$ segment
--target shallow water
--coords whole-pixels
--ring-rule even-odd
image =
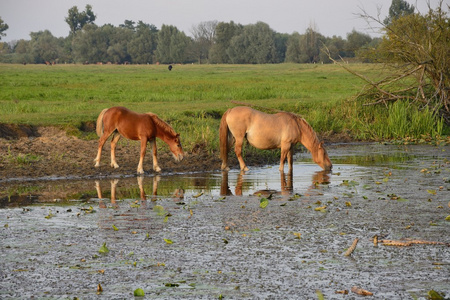
[[[318,166],[310,163],[310,155],[303,154],[296,158],[293,174],[280,173],[277,166],[253,169],[244,173],[238,171],[182,174],[138,177],[17,183],[2,187],[9,192],[1,201],[0,220],[1,253],[0,258],[0,298],[121,298],[130,298],[136,288],[142,288],[147,298],[237,298],[279,298],[316,299],[318,290],[328,299],[353,299],[359,297],[349,290],[355,285],[374,293],[374,299],[424,299],[431,289],[450,296],[450,222],[444,219],[450,214],[450,147],[380,145],[376,144],[356,144],[352,145],[335,145],[328,150],[334,165],[332,173],[321,172]],[[445,244],[415,244],[403,247],[374,245],[372,239],[375,234],[397,242],[408,239],[437,242]],[[356,238],[360,240],[350,257],[343,254]],[[104,242],[110,251],[106,255],[98,252]],[[348,289],[349,295],[335,294]],[[103,292],[96,291],[100,283]]]

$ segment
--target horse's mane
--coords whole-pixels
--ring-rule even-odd
[[[316,133],[308,122],[303,118],[299,115],[291,112],[283,112],[285,113],[295,120],[295,121],[299,127],[300,132],[304,135],[309,137],[311,141],[314,146],[315,146],[321,143],[320,142],[318,138]]]
[[[152,113],[146,113],[150,116],[151,116],[156,125],[164,131],[174,136],[178,135],[177,134],[173,128],[166,122],[158,117],[156,114]]]

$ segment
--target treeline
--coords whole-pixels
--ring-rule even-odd
[[[298,63],[331,63],[330,56],[321,50],[327,48],[333,59],[358,57],[358,52],[364,48],[377,46],[381,40],[353,30],[344,38],[337,36],[325,37],[310,26],[303,34],[298,33],[288,34],[275,32],[268,24],[261,22],[254,24],[244,25],[228,22],[207,21],[192,27],[191,37],[171,25],[164,25],[159,29],[154,25],[127,20],[118,26],[107,24],[100,27],[94,23],[95,18],[93,14],[83,22],[73,22],[79,15],[72,17],[69,9],[69,16],[66,20],[72,30],[66,38],[57,38],[48,30],[30,33],[31,40],[21,40],[10,43],[0,43],[0,63],[105,63],[122,64],[126,63],[139,64],[168,63],[213,63],[256,64],[289,62]]]

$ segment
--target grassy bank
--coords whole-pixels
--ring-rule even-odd
[[[208,149],[217,149],[217,134],[220,116],[228,108],[234,106],[230,100],[246,102],[264,107],[291,111],[301,114],[317,132],[324,134],[345,133],[356,139],[373,139],[396,138],[402,135],[447,134],[446,129],[442,125],[438,128],[430,113],[425,117],[432,120],[420,122],[414,132],[401,131],[397,134],[391,134],[401,120],[402,108],[396,108],[397,120],[392,118],[393,112],[376,107],[363,107],[352,99],[361,90],[363,83],[337,65],[311,65],[289,64],[267,65],[175,65],[171,72],[163,65],[57,65],[53,66],[37,65],[2,65],[0,67],[0,122],[13,124],[56,125],[79,128],[86,122],[93,122],[103,108],[120,105],[142,112],[152,111],[170,122],[181,134],[187,150],[198,144],[205,144]],[[360,73],[377,76],[381,68],[377,65],[361,64],[351,66]],[[410,116],[405,120],[416,120],[418,116]]]

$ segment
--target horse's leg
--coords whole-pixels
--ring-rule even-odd
[[[293,152],[294,152],[293,148],[294,148],[292,144],[289,150],[287,155],[287,159],[289,167],[289,172],[291,173],[293,170]]]
[[[152,149],[153,157],[153,170],[160,173],[161,169],[158,165],[157,157],[157,153],[156,138],[155,138],[151,140]]]
[[[103,135],[100,137],[98,145],[98,152],[96,157],[94,160],[95,163],[95,167],[99,167],[100,165],[101,154],[103,146],[106,141],[112,133],[114,131],[104,131]]]
[[[141,139],[141,143],[140,158],[138,166],[137,171],[138,174],[142,174],[144,173],[143,166],[143,161],[145,156],[147,143],[147,139],[146,137],[142,137]]]
[[[232,139],[234,139],[234,137],[230,134],[232,133],[228,131],[226,138],[221,137],[226,140],[225,141],[226,145],[222,145],[220,146],[225,148],[220,150],[224,153],[221,153],[222,164],[221,165],[221,170],[225,171],[229,171],[230,169],[228,165],[228,154],[230,146],[232,143]],[[223,143],[222,140],[221,143]]]
[[[119,168],[119,166],[116,161],[115,152],[115,148],[116,150],[117,143],[120,138],[120,134],[118,133],[113,133],[113,135],[111,141],[111,167],[115,168]]]
[[[235,136],[235,152],[238,159],[240,165],[240,169],[243,171],[248,171],[249,169],[246,165],[243,159],[242,154],[242,149],[244,137],[239,137]]]
[[[287,157],[289,163],[293,162],[292,161],[292,157],[290,155],[291,146],[287,144],[283,144],[282,143],[281,148],[280,164],[279,169],[280,171],[284,171],[284,165]]]

